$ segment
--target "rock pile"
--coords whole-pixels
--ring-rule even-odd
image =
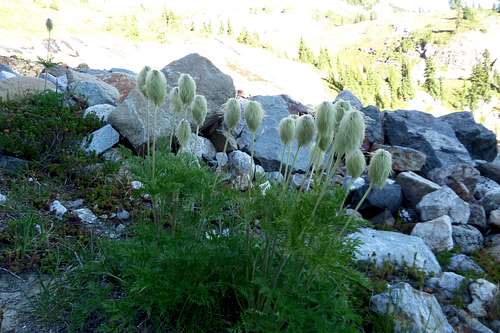
[[[374,312],[395,315],[395,332],[493,332],[494,323],[489,321],[488,312],[498,296],[498,287],[485,279],[465,278],[471,274],[481,275],[484,271],[469,255],[481,250],[500,260],[500,163],[497,159],[497,137],[482,125],[476,123],[470,113],[460,112],[437,118],[427,113],[412,110],[380,111],[374,106],[365,106],[350,92],[342,91],[337,98],[346,100],[363,113],[367,127],[364,148],[367,153],[383,147],[393,155],[393,175],[384,188],[372,191],[359,211],[375,225],[389,227],[394,231],[384,231],[365,228],[349,236],[360,241],[356,260],[371,262],[380,268],[390,262],[397,270],[414,269],[425,274],[425,293],[407,283],[394,283],[384,292],[372,297],[371,304]],[[207,59],[197,54],[191,54],[162,68],[170,88],[181,73],[189,73],[195,80],[199,92],[208,99],[208,118],[198,137],[193,134],[187,150],[216,168],[225,169],[236,179],[249,179],[245,175],[265,175],[271,183],[283,179],[278,171],[283,147],[278,134],[278,121],[291,114],[313,113],[309,108],[285,95],[269,96],[237,97],[243,107],[250,100],[259,101],[266,113],[262,126],[257,131],[254,160],[250,156],[252,136],[244,126],[237,126],[228,145],[227,153],[222,152],[227,132],[222,120],[221,107],[236,91],[231,77],[223,73]],[[86,104],[85,116],[92,113],[102,120],[103,127],[90,135],[81,146],[87,151],[104,154],[121,141],[141,153],[146,142],[145,99],[136,88],[136,75],[126,70],[87,70],[67,69],[47,75],[49,89],[63,89],[67,92],[69,101]],[[20,89],[40,91],[45,81],[21,76],[2,64],[0,70],[0,98],[14,98]],[[85,223],[98,225],[99,219],[86,207],[68,209],[61,202],[53,202],[51,209],[56,216],[72,213]],[[175,122],[167,100],[159,109],[156,137],[167,137],[172,133]],[[366,189],[369,179],[364,175],[354,180],[348,202],[353,208]],[[300,183],[309,162],[309,152],[305,149],[299,154],[293,182]],[[450,250],[454,252],[448,264],[441,266],[435,255]],[[9,158],[0,155],[0,167],[9,166]],[[452,302],[457,296],[462,300],[463,307]]]

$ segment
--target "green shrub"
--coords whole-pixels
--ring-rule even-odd
[[[154,176],[149,160],[129,156],[131,170],[144,185],[143,193],[149,193],[155,205],[153,212],[144,212],[142,219],[131,229],[128,238],[118,241],[100,240],[97,253],[91,251],[80,257],[82,263],[46,289],[41,300],[41,313],[48,319],[68,323],[70,330],[105,331],[253,332],[359,332],[362,328],[368,282],[355,268],[352,259],[355,245],[339,234],[347,222],[352,223],[348,230],[355,228],[357,223],[338,211],[344,192],[336,188],[326,194],[312,220],[311,215],[319,194],[317,189],[304,193],[297,191],[283,192],[279,186],[269,189],[264,196],[257,185],[246,193],[217,183],[218,178],[209,169],[182,155],[175,157],[162,148],[157,157]]]
[[[83,119],[77,112],[63,105],[63,95],[51,92],[45,92],[13,101],[0,101],[0,149],[3,153],[25,159],[37,161],[43,163],[59,161],[63,156],[76,151],[75,147],[79,145],[84,136],[98,128],[99,122],[94,118]]]

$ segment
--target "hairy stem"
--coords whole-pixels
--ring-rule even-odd
[[[281,173],[283,164],[283,161],[287,147],[287,145],[284,145],[283,148],[281,156],[280,161],[279,173]]]
[[[367,190],[357,205],[355,209],[355,211],[358,211],[362,205],[363,203],[366,199],[371,191],[373,187],[373,186],[370,182],[370,184]]]
[[[337,158],[333,167],[331,170],[328,170],[326,182],[325,180],[321,190],[321,191],[312,213],[311,217],[313,217],[315,214],[320,203],[324,196],[326,192],[331,174],[332,173],[334,174],[337,169],[339,166],[343,156],[343,154],[340,154]]]
[[[289,185],[291,181],[291,173],[292,173],[296,163],[301,147],[299,145],[294,156],[294,158],[290,169],[287,177],[285,181],[285,183],[284,190],[288,189]]]

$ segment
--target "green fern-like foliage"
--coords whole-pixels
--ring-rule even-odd
[[[63,276],[62,280],[48,288],[43,296],[51,316],[70,324],[69,330],[118,332],[133,331],[140,327],[141,331],[218,332],[358,332],[363,323],[363,310],[360,296],[365,294],[368,286],[364,277],[356,271],[352,260],[355,245],[337,234],[351,217],[333,213],[339,210],[342,189],[329,190],[314,219],[309,218],[319,193],[313,190],[307,193],[292,191],[282,194],[280,187],[271,188],[264,196],[256,186],[246,193],[218,184],[212,193],[212,185],[217,178],[206,166],[199,167],[189,155],[175,156],[160,149],[157,158],[155,176],[147,160],[128,157],[132,172],[145,186],[137,196],[148,193],[154,201],[161,202],[160,218],[154,221],[148,213],[132,228],[127,239],[116,241],[99,241],[100,252],[81,256],[82,264]]]

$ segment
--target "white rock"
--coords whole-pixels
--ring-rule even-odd
[[[359,261],[375,261],[375,264],[380,267],[387,261],[391,262],[398,268],[410,267],[414,266],[419,269],[428,274],[432,273],[437,274],[441,273],[441,268],[436,258],[430,249],[421,238],[407,235],[398,232],[382,231],[367,228],[363,228],[348,237],[361,242],[357,249],[355,258]]]
[[[143,188],[144,187],[142,183],[143,182],[137,181],[132,181],[131,184],[131,188],[134,190],[138,190]]]
[[[119,142],[119,133],[110,125],[106,125],[100,129],[93,132],[82,144],[82,146],[86,152],[91,153],[101,154],[107,150],[111,148]]]
[[[97,222],[99,220],[98,219],[90,209],[86,208],[79,208],[81,209],[76,209],[74,212],[81,221],[88,224],[93,224]]]
[[[5,71],[0,71],[0,80],[3,80],[16,77],[16,75],[12,73]]]
[[[471,294],[472,299],[472,303],[468,304],[467,309],[475,316],[481,318],[487,316],[487,308],[495,299],[498,291],[498,287],[494,284],[486,280],[482,279],[478,279],[469,285],[469,290]]]
[[[212,142],[208,139],[204,137],[198,136],[194,133],[192,133],[191,137],[186,147],[186,151],[194,155],[200,159],[202,158],[208,161],[214,160],[216,157],[216,150]]]
[[[228,156],[226,153],[222,152],[217,152],[215,157],[216,159],[218,168],[221,168],[228,164]]]
[[[459,272],[473,272],[477,274],[484,274],[484,270],[472,259],[466,255],[462,254],[456,254],[451,257],[450,262],[447,268],[452,271]]]
[[[116,217],[120,220],[128,220],[130,217],[130,215],[128,211],[124,210],[121,210],[116,213]]]
[[[438,252],[449,250],[451,250],[454,246],[452,234],[452,228],[451,219],[447,216],[443,216],[428,222],[417,223],[411,233],[411,235],[419,237],[423,239],[424,241],[433,251]]]
[[[495,210],[491,211],[490,216],[488,222],[491,225],[495,227],[500,228],[500,209]]]
[[[271,172],[266,172],[266,179],[270,181],[272,183],[281,183],[284,179],[284,177],[281,172],[275,171]]]
[[[453,238],[455,245],[459,247],[462,253],[471,254],[476,251],[483,247],[484,238],[479,230],[475,228],[470,225],[453,225],[452,228],[452,232]]]
[[[387,292],[373,296],[370,301],[370,308],[375,312],[379,314],[387,314],[392,316],[394,320],[394,333],[410,332],[421,333],[454,333],[455,331],[448,322],[438,302],[434,296],[414,289],[408,283],[399,283],[389,287]]]
[[[108,117],[109,115],[116,107],[112,105],[108,104],[99,104],[87,108],[84,113],[82,117],[86,117],[90,115],[93,115],[99,119],[104,123],[107,123]]]
[[[0,204],[2,204],[6,203],[7,199],[7,195],[6,197],[5,195],[0,193]]]
[[[62,219],[64,215],[68,210],[64,205],[62,205],[60,201],[56,200],[52,202],[52,203],[50,206],[50,212],[53,212],[58,219]]]
[[[254,168],[254,163],[250,155],[241,151],[237,150],[229,153],[229,166],[233,175],[239,176],[243,176],[252,175]]]
[[[263,167],[259,165],[255,165],[255,177],[258,178],[256,177],[261,177],[265,176],[265,172],[266,173]]]
[[[465,282],[466,281],[465,277],[452,272],[445,272],[439,277],[434,277],[429,280],[429,285],[434,288],[438,289],[438,293],[444,296],[448,300],[453,298]]]
[[[442,216],[448,215],[451,219],[452,223],[461,224],[465,224],[468,222],[470,214],[470,209],[469,204],[456,195],[454,191],[448,187],[445,186],[438,190],[425,195],[416,207],[423,221],[427,221],[435,219]]]

